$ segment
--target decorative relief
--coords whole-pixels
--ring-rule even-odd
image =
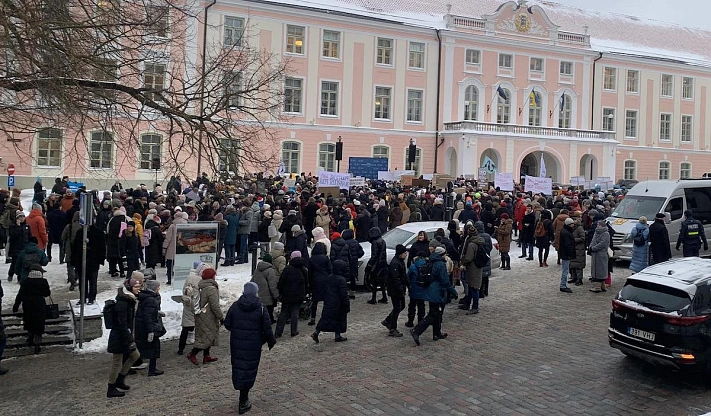
[[[513,16],[510,19],[501,21],[497,28],[501,30],[545,36],[547,31],[539,24],[533,20],[529,14],[525,13],[521,13]]]

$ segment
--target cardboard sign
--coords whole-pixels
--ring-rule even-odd
[[[495,187],[496,187],[503,191],[514,191],[513,173],[495,173]]]
[[[350,173],[339,173],[323,171],[319,171],[318,178],[318,186],[323,187],[336,186],[340,189],[348,189],[350,186]]]
[[[328,197],[330,195],[336,198],[340,196],[340,189],[337,187],[324,187],[318,186],[318,191],[322,193],[324,197]]]
[[[539,193],[545,195],[552,195],[552,178],[545,178],[539,177],[525,176],[525,192]]]
[[[351,177],[350,180],[350,186],[353,187],[364,187],[365,185],[365,181],[366,181],[364,177]]]
[[[403,186],[412,186],[413,184],[413,182],[414,176],[410,175],[403,175],[400,177],[400,181]]]
[[[430,180],[420,179],[413,179],[412,182],[412,186],[415,187],[425,188],[430,186],[431,182]]]

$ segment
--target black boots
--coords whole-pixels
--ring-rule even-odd
[[[117,389],[116,385],[114,384],[108,384],[107,394],[107,398],[121,397],[125,397],[125,393]]]
[[[114,384],[115,387],[122,390],[130,390],[130,386],[126,385],[125,383],[125,379],[126,375],[123,375],[119,374],[115,383]]]
[[[252,406],[250,401],[248,400],[239,403],[238,413],[241,414],[243,414],[247,412],[251,409]]]

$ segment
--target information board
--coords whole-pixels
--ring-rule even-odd
[[[374,180],[378,179],[378,171],[388,171],[389,159],[385,158],[361,157],[349,157],[349,168],[348,172],[357,177],[363,177],[369,180]]]

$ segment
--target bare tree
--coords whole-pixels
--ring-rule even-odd
[[[35,134],[56,134],[60,130],[64,167],[99,168],[111,175],[123,166],[151,169],[154,157],[159,157],[163,174],[195,174],[194,165],[209,173],[239,168],[260,171],[271,169],[278,163],[273,128],[279,122],[283,96],[282,83],[288,63],[280,56],[254,46],[248,30],[249,22],[225,32],[212,28],[205,44],[198,44],[197,32],[202,29],[203,9],[186,0],[0,0],[0,132],[7,140],[0,140],[0,146],[10,146],[24,158],[38,158],[38,152],[32,145]],[[147,140],[141,136],[148,132],[158,132]]]

